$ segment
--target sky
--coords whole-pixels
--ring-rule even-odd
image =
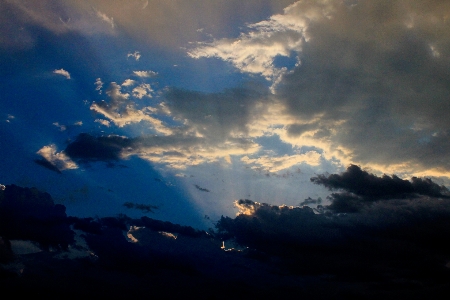
[[[305,286],[327,286],[331,294],[347,295],[342,286],[369,296],[368,286],[354,280],[362,273],[371,274],[362,281],[379,283],[377,296],[386,296],[389,283],[404,294],[407,285],[435,292],[448,287],[439,285],[448,275],[449,250],[441,243],[449,235],[450,139],[450,5],[449,1],[301,0],[218,0],[44,1],[0,0],[0,185],[0,238],[0,259],[10,264],[2,269],[6,275],[29,268],[29,277],[42,272],[37,261],[51,265],[57,275],[63,267],[79,273],[82,269],[71,256],[75,251],[93,254],[87,258],[94,269],[90,279],[116,269],[115,279],[123,281],[116,289],[125,291],[129,283],[140,291],[148,275],[165,287],[174,274],[187,280],[177,286],[210,284],[220,290],[248,294],[258,283],[248,281],[241,290],[225,277],[237,276],[233,264],[245,269],[235,280],[244,282],[248,276],[257,276],[267,290],[292,289],[309,296],[317,290]],[[417,278],[406,273],[438,274]],[[41,285],[31,281],[11,281],[17,284]],[[138,267],[142,264],[152,270],[150,275]],[[51,220],[52,228],[37,221]],[[111,244],[122,252],[111,253]],[[347,267],[333,263],[337,260],[344,261]],[[396,257],[387,249],[399,249]],[[75,280],[67,274],[60,280]],[[8,253],[16,253],[13,263]],[[124,261],[120,253],[129,253]]]

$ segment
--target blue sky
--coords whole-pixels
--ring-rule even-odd
[[[376,174],[396,174],[404,178],[427,176],[448,185],[447,144],[447,36],[443,33],[448,17],[435,6],[424,13],[421,6],[400,2],[387,7],[370,2],[361,3],[316,1],[250,1],[243,4],[223,2],[205,3],[133,1],[127,3],[102,1],[84,2],[79,1],[28,3],[6,1],[2,6],[4,17],[1,42],[2,114],[1,134],[6,143],[2,148],[2,183],[37,187],[50,193],[74,215],[108,215],[112,213],[138,213],[123,209],[123,200],[159,206],[153,217],[204,227],[204,214],[214,218],[237,213],[232,201],[245,198],[276,204],[297,205],[308,197],[325,199],[329,192],[308,182],[313,174],[341,172],[350,164],[356,164]],[[99,140],[80,147],[70,157],[65,149],[81,135],[102,139],[117,151],[110,157],[88,152]],[[123,140],[110,142],[119,136]]]
[[[207,283],[210,275],[226,291],[226,276],[260,276],[267,289],[287,279],[278,274],[289,274],[290,280],[304,284],[313,279],[300,276],[352,274],[357,279],[360,265],[374,255],[373,264],[363,271],[390,282],[413,270],[450,278],[448,248],[441,243],[448,237],[449,220],[450,152],[450,4],[445,1],[218,0],[38,1],[4,0],[0,2],[0,209],[0,264],[10,259],[9,253],[40,253],[39,259],[52,265],[59,275],[61,258],[84,250],[100,275],[104,268],[142,274],[142,266],[167,269],[171,272],[199,271],[194,283]],[[402,269],[390,278],[376,267],[387,265],[400,258],[412,269]],[[237,247],[231,256],[226,256],[220,247],[223,240]],[[50,248],[70,250],[51,258],[41,254]],[[18,261],[0,271],[21,273]],[[407,277],[411,284],[433,282]],[[333,293],[338,285],[321,282]],[[235,271],[234,265],[245,266],[243,274]],[[346,261],[345,267],[332,265],[334,261]],[[401,249],[398,258],[389,249]],[[25,266],[38,274],[36,265]],[[203,254],[213,266],[200,259]]]
[[[190,207],[201,216],[210,214],[213,218],[234,213],[233,200],[250,197],[253,201],[295,205],[309,197],[326,197],[327,191],[309,184],[309,178],[317,173],[343,171],[351,162],[379,174],[398,174],[406,179],[412,176],[433,176],[442,184],[448,183],[448,169],[446,165],[446,72],[446,36],[441,34],[440,26],[446,26],[445,15],[436,11],[420,14],[419,6],[396,4],[384,9],[393,15],[374,15],[377,4],[277,1],[252,1],[245,4],[225,3],[171,3],[136,1],[112,4],[102,1],[28,4],[7,1],[2,7],[6,16],[2,44],[2,133],[9,147],[2,147],[2,182],[35,186],[51,193],[74,214],[91,214],[90,206],[78,203],[100,203],[92,212],[101,215],[122,209],[119,202],[128,195],[127,189],[113,189],[117,184],[126,182],[136,192],[131,201],[159,205],[168,200],[148,198],[147,194],[160,191],[153,178],[162,178],[177,204],[169,207]],[[131,148],[122,147],[113,159],[115,168],[106,157],[98,156],[76,161],[65,155],[64,149],[82,133],[107,137],[121,136],[133,140]],[[41,158],[62,171],[59,175],[32,162]],[[161,207],[154,217],[174,220],[169,209]],[[360,15],[371,15],[355,29],[354,24]],[[192,216],[177,222],[194,224]],[[196,189],[196,185],[211,191],[206,192]],[[156,139],[164,140],[163,145],[157,145]],[[204,4],[208,9],[198,10]]]

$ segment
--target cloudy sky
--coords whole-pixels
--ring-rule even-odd
[[[448,217],[450,207],[446,202],[450,180],[450,5],[447,1],[278,0],[218,1],[195,0],[67,1],[35,1],[5,0],[0,2],[0,138],[0,183],[6,192],[13,185],[27,189],[33,187],[50,195],[54,204],[64,206],[66,215],[76,218],[101,218],[125,215],[134,220],[144,217],[204,230],[216,228],[241,242],[277,255],[287,251],[271,248],[262,242],[265,231],[285,236],[286,232],[268,221],[285,217],[281,223],[296,227],[300,219],[309,228],[318,228],[319,241],[314,239],[310,230],[292,234],[296,245],[305,240],[327,245],[344,236],[352,239],[381,230],[382,216],[401,217],[404,223],[391,226],[402,233],[413,214],[438,213]],[[267,216],[258,235],[247,222],[247,216]],[[349,214],[344,219],[328,220],[330,215]],[[346,236],[344,228],[356,228]]]

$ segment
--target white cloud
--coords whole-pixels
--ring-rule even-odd
[[[59,69],[55,69],[53,72],[54,74],[58,74],[63,76],[67,78],[67,79],[71,79],[70,73],[67,71],[61,68],[62,69],[57,70]]]
[[[7,118],[5,121],[8,123],[12,122],[10,121],[16,118],[14,117],[16,116],[14,116],[10,114],[9,115],[8,113]]]
[[[64,131],[68,128],[64,125],[62,125],[57,122],[55,122],[52,124],[60,129],[60,131]]]
[[[96,119],[95,122],[99,123],[107,127],[110,127],[110,121],[102,119]]]
[[[139,60],[141,56],[140,52],[138,51],[133,52],[135,53],[131,53],[131,52],[127,54],[127,57],[134,57],[136,61],[140,61]]]
[[[309,151],[303,154],[299,154],[279,156],[280,157],[266,155],[260,156],[256,158],[251,158],[248,156],[241,157],[241,161],[246,164],[252,165],[254,169],[261,169],[268,172],[276,172],[290,168],[301,163],[305,163],[311,166],[318,166],[321,161],[321,155],[317,152],[313,151]]]
[[[299,1],[285,8],[284,14],[274,15],[267,20],[257,23],[248,25],[249,33],[242,33],[238,38],[232,39],[224,39],[216,40],[210,43],[202,43],[196,48],[188,52],[189,56],[194,58],[209,57],[216,57],[231,63],[242,72],[260,74],[275,83],[279,80],[280,76],[288,70],[285,66],[277,67],[273,63],[277,56],[289,57],[293,55],[297,55],[302,49],[304,42],[308,40],[309,36],[307,31],[309,23],[313,20],[327,17],[330,12],[331,8],[327,1],[317,1],[319,5],[308,5],[303,3],[303,1]]]
[[[126,79],[122,84],[122,86],[131,86],[135,84],[135,80],[130,79]]]
[[[151,98],[152,97],[151,92],[152,94],[153,90],[150,85],[151,84],[142,84],[137,87],[134,88],[132,92],[134,97],[141,99],[146,96]]]
[[[103,83],[104,84],[101,80],[101,78],[97,78],[95,83],[94,83],[96,86],[95,90],[99,92],[99,94],[102,94]]]
[[[41,156],[54,166],[60,171],[68,169],[77,169],[78,167],[76,163],[72,161],[69,157],[64,154],[64,152],[57,152],[56,146],[52,144],[52,145],[45,146],[38,151],[37,154],[41,155]]]
[[[96,103],[94,102],[90,107],[90,109],[103,115],[118,126],[121,127],[134,123],[138,123],[142,121],[149,122],[156,131],[163,134],[171,134],[172,130],[163,125],[162,121],[150,116],[149,112],[153,110],[148,108],[137,109],[134,104],[134,103],[129,100],[129,93],[121,93],[121,86],[114,82],[112,82],[106,93],[110,98],[109,102],[103,101]]]
[[[153,77],[157,75],[157,72],[151,71],[133,71],[134,74],[139,77]]]

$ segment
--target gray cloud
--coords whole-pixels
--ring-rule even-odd
[[[157,206],[145,204],[142,204],[130,202],[125,202],[123,205],[128,208],[131,209],[141,210],[142,212],[147,213],[154,212],[154,210],[160,208]]]
[[[337,190],[341,192],[332,194],[327,198],[332,202],[327,208],[337,213],[358,212],[362,210],[376,202],[392,199],[411,199],[425,197],[441,199],[450,199],[450,191],[444,186],[440,186],[428,178],[421,178],[413,177],[410,181],[401,179],[395,175],[390,176],[386,175],[379,177],[361,169],[358,165],[350,165],[343,174],[319,175],[310,179],[313,183],[325,186],[331,190]]]
[[[450,40],[445,33],[449,28],[444,15],[450,11],[449,6],[441,2],[431,1],[419,1],[416,6],[400,0],[382,4],[375,1],[359,1],[351,8],[336,3],[330,18],[313,19],[306,30],[310,38],[300,53],[301,64],[290,73],[285,75],[278,86],[277,93],[285,104],[288,112],[304,122],[319,118],[317,122],[306,125],[293,125],[288,128],[288,134],[301,136],[305,130],[319,129],[328,123],[333,125],[334,131],[324,132],[322,138],[326,138],[336,147],[345,147],[349,159],[355,162],[378,165],[395,164],[406,166],[411,171],[447,172],[450,168],[448,164],[448,129],[450,124],[447,117],[450,107],[445,100],[449,92],[449,61],[444,53],[450,53]],[[439,48],[439,56],[433,49]],[[309,6],[315,7],[312,1]]]
[[[268,94],[268,90],[255,85],[250,87],[237,88],[226,90],[220,93],[204,93],[175,89],[169,90],[165,96],[165,104],[173,117],[184,122],[188,128],[209,139],[214,140],[223,140],[230,137],[248,136],[248,129],[247,125],[250,121],[252,116],[252,109],[259,103],[264,103],[269,101]]]
[[[90,109],[98,113],[103,115],[120,127],[143,121],[150,123],[153,129],[158,132],[165,134],[170,134],[171,130],[164,126],[160,120],[151,116],[151,108],[147,107],[142,108],[138,108],[136,104],[130,100],[130,93],[122,93],[121,86],[112,81],[106,92],[109,97],[109,102],[103,100],[97,103],[95,102],[91,105]],[[149,84],[142,84],[133,90],[133,95],[140,99],[145,96],[151,96],[150,94],[152,90]]]
[[[326,159],[338,159],[345,164],[352,163],[363,164],[382,171],[399,169],[410,174],[446,175],[450,168],[448,155],[450,148],[448,136],[449,122],[447,116],[450,109],[447,99],[449,92],[449,69],[450,40],[446,32],[450,29],[447,21],[450,5],[441,1],[421,0],[414,4],[399,0],[386,3],[379,3],[375,1],[332,2],[324,1],[298,1],[285,9],[283,14],[274,15],[264,21],[250,24],[240,36],[201,44],[188,53],[193,57],[216,57],[229,62],[242,72],[261,74],[272,81],[272,89],[284,110],[284,129],[275,131],[284,141],[301,146],[316,146],[324,150]],[[277,56],[298,57],[297,66],[275,66],[274,62]],[[267,51],[258,51],[262,44]],[[274,123],[281,120],[272,116]]]
[[[245,295],[254,296],[288,297],[294,293],[304,297],[348,299],[349,295],[359,298],[375,299],[382,296],[400,299],[414,295],[419,297],[440,295],[448,289],[449,270],[444,266],[448,261],[449,246],[443,241],[449,234],[450,202],[426,198],[379,201],[356,213],[336,214],[329,212],[318,214],[308,207],[291,207],[257,203],[250,200],[241,200],[236,203],[243,213],[234,218],[222,217],[217,224],[217,231],[206,232],[190,227],[145,217],[134,219],[121,215],[116,217],[88,218],[66,217],[62,205],[54,205],[49,195],[36,190],[9,185],[0,194],[0,274],[9,284],[5,291],[24,285],[44,295],[51,296],[69,292],[80,296],[93,295],[92,287],[102,295],[122,296],[141,295],[149,290],[176,297],[187,288],[199,297],[219,292],[227,298]],[[35,241],[53,247],[66,247],[67,251],[41,251],[25,257],[14,256],[8,238],[18,238]],[[77,251],[84,254],[74,259],[70,255]],[[233,239],[248,247],[240,247],[229,238]],[[75,232],[79,233],[74,241]]]
[[[50,162],[48,160],[44,159],[36,159],[33,161],[37,164],[50,170],[56,172],[60,174],[62,173],[60,169]]]
[[[411,197],[415,194],[433,197],[449,198],[450,192],[446,187],[440,186],[429,179],[425,179],[414,177],[410,181],[401,179],[395,175],[389,176],[385,174],[380,178],[363,170],[357,165],[350,165],[345,172],[341,174],[321,175],[311,178],[311,182],[324,186],[332,190],[341,189],[355,194],[361,196],[374,199],[390,198],[397,197],[403,198],[406,196]]]
[[[250,0],[243,3],[238,0],[213,2],[202,0],[196,0],[188,3],[181,0],[176,0],[169,3],[162,1],[155,1],[151,3],[152,9],[141,9],[145,6],[141,0],[133,0],[125,3],[97,0],[88,2],[71,0],[59,3],[49,0],[44,0],[37,3],[25,3],[21,1],[9,0],[0,8],[6,18],[0,21],[6,26],[1,26],[0,46],[11,48],[30,47],[34,44],[33,30],[28,30],[28,26],[40,26],[48,30],[58,33],[65,33],[73,31],[88,35],[101,33],[106,34],[115,34],[123,32],[137,40],[155,47],[161,47],[168,51],[184,51],[179,47],[185,47],[188,43],[203,38],[203,33],[196,31],[201,27],[211,34],[223,36],[234,32],[236,24],[242,25],[251,19],[255,21],[262,17],[281,10],[294,0]]]
[[[95,137],[88,134],[80,134],[75,140],[68,145],[64,151],[65,154],[75,160],[84,161],[108,161],[121,159],[121,153],[123,150],[131,145],[131,140],[125,137],[117,136],[103,136]]]
[[[14,185],[6,185],[4,190],[0,190],[0,236],[9,240],[30,240],[37,243],[44,249],[49,249],[49,247],[67,249],[69,245],[74,244],[74,233],[70,228],[64,206],[59,204],[54,204],[53,200],[49,194],[40,191],[35,188],[24,188]]]
[[[200,191],[205,192],[209,192],[211,191],[205,188],[200,187],[199,185],[195,184],[195,186],[194,184],[195,188],[199,190]]]

